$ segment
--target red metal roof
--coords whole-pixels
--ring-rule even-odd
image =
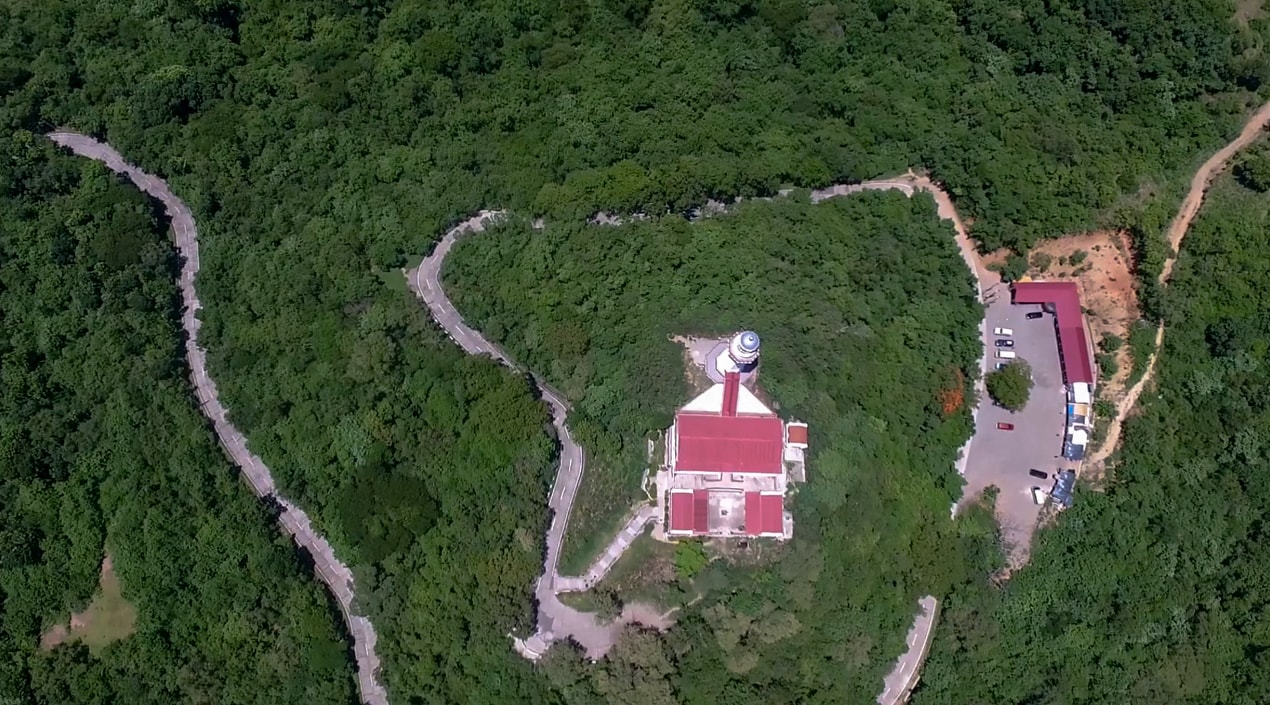
[[[689,492],[670,492],[670,511],[669,522],[671,531],[693,531],[693,495]]]
[[[745,496],[745,522],[746,532],[753,537],[763,534],[783,534],[783,496],[771,494],[762,494],[758,492],[747,492]]]
[[[704,489],[696,489],[693,494],[693,529],[696,534],[704,534],[708,532],[709,526],[709,491]]]
[[[788,442],[793,443],[808,444],[808,430],[806,426],[800,425],[791,425],[787,426]]]
[[[1094,372],[1085,330],[1077,285],[1073,282],[1017,282],[1012,285],[1013,304],[1053,304],[1055,312],[1062,366],[1067,383],[1094,383]]]
[[[773,474],[783,472],[783,422],[776,416],[724,416],[696,413],[679,413],[676,418],[676,433],[678,437],[678,452],[674,472],[700,472]]]
[[[739,396],[739,392],[740,380],[739,373],[732,372],[725,375],[722,415],[729,417],[736,416]]]

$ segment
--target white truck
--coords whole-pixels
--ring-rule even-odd
[[[996,357],[1002,359],[1007,359],[1007,360],[1016,358],[1016,353],[1012,351],[999,349],[996,354]]]
[[[1012,336],[1013,332],[1011,328],[997,327],[993,329],[993,334],[997,336],[1008,337]]]

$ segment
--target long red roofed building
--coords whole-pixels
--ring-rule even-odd
[[[1062,369],[1067,384],[1095,384],[1095,376],[1089,339],[1086,334],[1077,283],[1071,281],[1055,282],[1015,282],[1011,287],[1013,304],[1040,304],[1052,307],[1055,315]]]

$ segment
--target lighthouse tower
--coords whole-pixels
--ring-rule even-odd
[[[715,359],[715,369],[721,376],[731,372],[746,373],[752,371],[758,360],[760,343],[759,335],[752,331],[743,331],[734,335],[727,345],[725,351],[721,351]]]

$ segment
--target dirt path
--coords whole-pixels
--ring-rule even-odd
[[[1213,179],[1227,168],[1231,159],[1241,150],[1255,141],[1270,122],[1270,102],[1266,102],[1252,115],[1234,140],[1218,151],[1200,167],[1191,180],[1189,191],[1169,228],[1167,238],[1172,253],[1165,262],[1158,278],[1160,285],[1167,285],[1184,239],[1200,209]],[[1154,341],[1154,349],[1144,374],[1119,402],[1115,417],[1108,428],[1105,440],[1089,458],[1086,464],[1099,470],[1118,445],[1124,420],[1132,410],[1144,389],[1153,379],[1165,332],[1163,322],[1157,328]]]

